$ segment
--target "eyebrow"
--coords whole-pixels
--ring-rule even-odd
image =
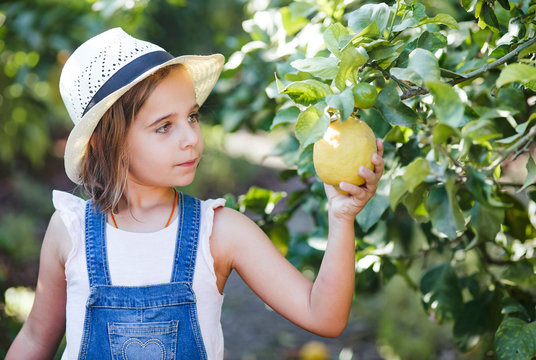
[[[158,118],[146,127],[146,128],[150,128],[154,126],[160,122],[172,116],[177,115],[176,111],[171,113],[167,114]],[[190,112],[199,110],[200,106],[198,104],[194,104],[189,111],[189,114]]]

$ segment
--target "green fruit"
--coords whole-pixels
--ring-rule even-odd
[[[368,83],[358,83],[352,90],[354,98],[355,107],[362,109],[367,109],[373,106],[377,102],[378,94],[376,88],[372,85]]]

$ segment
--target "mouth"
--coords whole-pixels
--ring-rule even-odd
[[[198,159],[196,158],[193,159],[179,164],[177,164],[177,166],[182,167],[191,167],[195,165],[196,165]]]

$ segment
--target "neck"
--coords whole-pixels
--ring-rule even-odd
[[[173,201],[174,195],[174,191],[172,187],[152,186],[146,186],[131,182],[129,182],[121,199],[118,208],[120,213],[123,209],[128,209],[135,213],[140,212],[142,213],[163,205],[166,206]]]

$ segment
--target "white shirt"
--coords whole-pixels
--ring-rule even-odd
[[[112,285],[121,286],[138,286],[165,283],[170,282],[173,265],[178,218],[166,228],[152,233],[134,233],[121,230],[107,224],[106,230],[108,261]],[[82,337],[85,314],[85,306],[89,293],[89,281],[87,271],[85,251],[85,201],[69,193],[53,190],[53,204],[60,215],[70,235],[73,245],[65,265],[65,272],[67,284],[66,327],[66,347],[61,360],[77,359]],[[208,359],[222,360],[224,351],[223,336],[220,320],[223,295],[218,291],[209,241],[213,224],[214,209],[225,205],[225,199],[201,201],[201,219],[198,248],[193,283],[193,288],[196,298],[199,323]]]

